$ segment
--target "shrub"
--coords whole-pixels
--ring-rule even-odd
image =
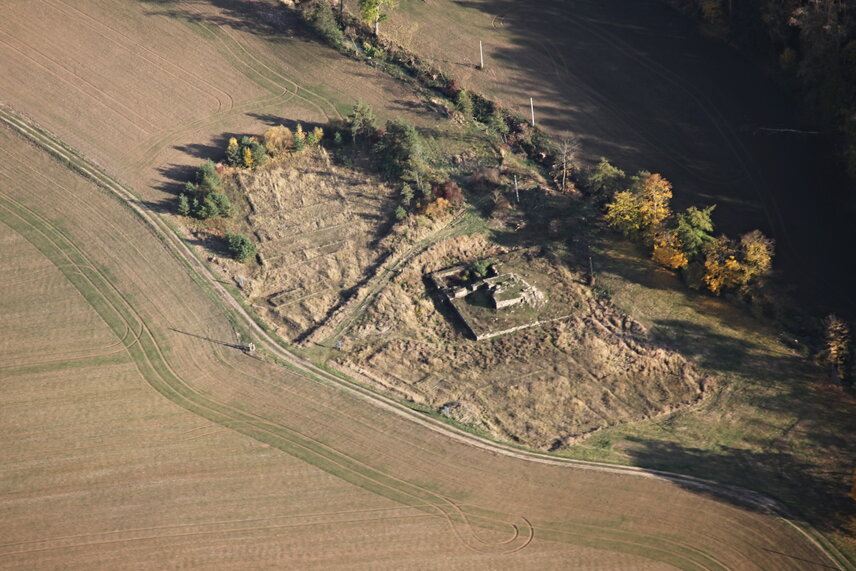
[[[494,108],[487,118],[487,124],[488,128],[501,137],[504,142],[510,130],[507,122],[502,112],[498,107],[494,107]]]
[[[407,215],[407,211],[400,205],[396,208],[395,212],[395,216],[396,220],[403,220]]]
[[[732,240],[722,235],[705,245],[704,249],[705,259],[704,264],[705,270],[704,281],[710,291],[718,295],[722,290],[739,286],[742,282],[743,268],[737,257],[738,253],[736,246]]]
[[[475,261],[470,265],[469,269],[471,273],[474,277],[479,279],[487,277],[491,268],[495,262],[494,260],[489,258]]]
[[[228,234],[226,237],[228,249],[231,254],[238,260],[243,262],[249,258],[255,256],[257,251],[256,246],[248,237],[242,234]]]
[[[466,90],[461,90],[457,95],[455,102],[456,107],[464,116],[468,120],[473,119],[473,110],[474,110],[472,98]]]
[[[384,59],[385,53],[381,47],[376,46],[365,40],[362,44],[363,50],[365,54],[368,58],[375,59]]]
[[[670,269],[679,269],[687,265],[688,259],[682,248],[682,244],[674,232],[663,232],[655,238],[653,246],[652,258],[655,263]]]
[[[280,155],[292,148],[294,137],[290,129],[281,125],[268,128],[264,134],[264,144],[270,154],[274,156]]]
[[[445,198],[439,198],[429,203],[424,209],[424,214],[432,219],[436,219],[442,216],[450,208],[450,204]]]
[[[463,201],[463,195],[459,186],[454,181],[447,181],[443,183],[432,185],[432,193],[435,198],[442,198],[448,201],[452,205],[456,206],[461,204]]]

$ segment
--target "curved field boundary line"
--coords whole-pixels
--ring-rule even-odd
[[[274,95],[268,95],[245,101],[234,106],[228,111],[212,116],[208,116],[193,120],[188,120],[178,124],[174,129],[167,130],[145,140],[129,154],[140,157],[131,165],[134,170],[140,170],[155,162],[160,155],[169,151],[169,142],[184,134],[188,134],[223,123],[226,119],[239,116],[250,111],[261,111],[269,107],[286,103],[294,97],[294,93],[283,90],[282,94]]]
[[[200,287],[215,295],[225,313],[237,319],[257,336],[260,346],[308,379],[335,386],[380,408],[453,439],[512,458],[551,465],[667,481],[748,504],[776,516],[797,531],[832,562],[844,569],[856,569],[838,549],[807,523],[796,523],[781,502],[757,492],[700,478],[665,471],[556,457],[548,454],[517,448],[474,435],[429,416],[420,414],[401,403],[315,365],[285,349],[252,319],[243,307],[216,279],[192,251],[161,218],[150,213],[129,188],[119,183],[104,171],[46,131],[13,112],[5,106],[0,106],[0,119],[15,131],[117,197],[148,225],[150,230],[167,245],[169,250]],[[233,421],[250,422],[261,420],[270,426],[270,421],[233,409],[239,418],[224,413],[221,404],[213,402],[205,407],[209,413],[218,416],[220,423],[264,441],[271,440],[251,430],[244,432]],[[188,398],[187,387],[165,386],[158,384],[153,388],[180,404]],[[139,343],[133,348],[142,363],[152,368],[143,376],[149,380],[151,371],[161,375],[156,366],[169,367],[163,360],[150,361]],[[145,341],[157,344],[150,331],[146,330]],[[191,399],[185,406],[196,406]],[[263,434],[269,431],[259,427]]]

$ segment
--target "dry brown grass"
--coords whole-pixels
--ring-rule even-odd
[[[240,173],[235,176],[250,205],[249,223],[251,231],[260,239],[259,251],[263,262],[252,275],[246,294],[257,309],[279,327],[286,338],[292,339],[305,335],[325,320],[346,297],[347,291],[358,286],[387,253],[380,241],[391,225],[394,190],[378,179],[355,169],[333,165],[323,148],[286,157],[274,167],[252,173]]]
[[[654,346],[642,326],[604,302],[594,298],[579,276],[532,253],[518,252],[502,256],[503,265],[524,267],[559,316],[568,318],[490,340],[471,341],[439,309],[423,282],[424,274],[454,264],[502,254],[505,250],[479,235],[442,241],[416,258],[379,296],[345,345],[347,354],[339,360],[375,372],[375,377],[387,388],[434,409],[440,409],[457,420],[502,439],[506,439],[540,448],[559,447],[578,437],[604,427],[670,412],[699,400],[711,381],[679,355]]]

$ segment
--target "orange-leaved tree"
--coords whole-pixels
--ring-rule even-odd
[[[652,256],[653,262],[670,269],[679,269],[687,265],[689,260],[683,249],[681,242],[675,232],[665,231],[656,235],[654,239]]]
[[[705,259],[704,263],[705,273],[703,280],[711,292],[718,295],[722,290],[739,286],[743,283],[744,267],[737,258],[739,253],[733,241],[724,235],[721,235],[705,245],[704,250]]]

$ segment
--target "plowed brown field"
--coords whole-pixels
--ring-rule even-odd
[[[812,538],[751,501],[724,501],[714,487],[648,473],[567,463],[491,447],[304,367],[299,361],[279,365],[269,349],[250,356],[236,347],[235,327],[247,334],[252,328],[186,256],[145,206],[162,198],[173,171],[207,151],[190,145],[269,120],[266,114],[311,120],[338,114],[354,92],[390,111],[409,97],[402,87],[364,67],[333,59],[333,53],[301,39],[274,41],[265,26],[286,27],[263,2],[170,3],[172,2],[6,2],[0,30],[0,58],[6,70],[1,99],[42,122],[135,187],[145,200],[118,201],[127,191],[63,146],[2,110],[3,121],[63,158],[59,162],[5,126],[0,129],[0,225],[2,298],[0,306],[0,567],[106,569],[218,568],[436,568],[781,569],[833,565]],[[74,173],[69,166],[99,180],[100,187]],[[324,89],[297,87],[323,81]]]
[[[4,468],[0,484],[0,564],[7,567],[156,568],[167,566],[431,567],[444,568],[791,568],[806,562],[826,564],[825,556],[797,530],[761,510],[735,506],[662,479],[580,469],[498,454],[433,430],[387,407],[373,406],[358,394],[233,348],[234,327],[208,285],[193,280],[187,268],[142,221],[117,200],[3,128],[0,138],[6,159],[0,169],[7,184],[0,195],[3,242],[15,243],[49,275],[61,274],[76,291],[54,292],[70,301],[58,316],[98,314],[103,322],[87,322],[103,346],[112,336],[122,339],[122,359],[52,362],[48,371],[37,370],[40,354],[33,351],[33,365],[5,373],[0,398]],[[59,338],[75,331],[32,303],[28,322]],[[87,336],[68,349],[89,350]]]

